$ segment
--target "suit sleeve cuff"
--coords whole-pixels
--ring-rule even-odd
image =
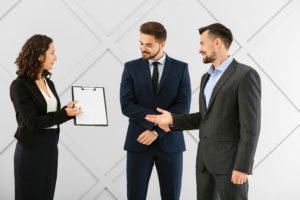
[[[158,137],[162,138],[167,132],[166,132],[157,126],[156,127],[155,125],[154,130],[158,135]]]
[[[254,161],[253,159],[239,159],[235,162],[234,169],[234,170],[246,173],[250,175],[251,174],[252,174],[253,165]]]

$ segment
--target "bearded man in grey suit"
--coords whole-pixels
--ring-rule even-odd
[[[176,130],[188,130],[199,129],[200,143],[199,141],[196,164],[197,196],[197,200],[212,200],[220,196],[222,200],[243,200],[248,199],[248,186],[247,175],[252,174],[252,168],[260,130],[261,114],[261,83],[259,75],[253,68],[237,62],[233,57],[228,54],[228,51],[233,39],[231,31],[222,24],[217,23],[198,29],[201,36],[200,48],[199,53],[202,54],[204,63],[213,63],[207,72],[202,77],[200,86],[199,105],[199,112],[190,114],[184,114],[176,115],[161,109],[157,108],[161,115],[147,115],[146,119],[156,124],[165,131]]]

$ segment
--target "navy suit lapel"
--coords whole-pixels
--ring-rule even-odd
[[[167,79],[168,76],[172,70],[170,69],[172,69],[171,64],[172,66],[172,59],[166,55],[166,59],[164,67],[161,78],[159,84],[157,94],[157,96],[160,91],[162,87],[165,83]]]
[[[140,64],[143,77],[144,75],[144,80],[145,80],[147,85],[147,89],[149,90],[152,95],[154,95],[154,92],[152,84],[152,80],[149,64],[147,60],[141,59],[141,63]]]
[[[232,75],[235,71],[236,69],[237,63],[234,59],[232,62],[224,73],[219,80],[215,86],[212,93],[209,104],[207,109],[207,113],[209,111],[213,103],[216,96],[220,90],[226,82]]]

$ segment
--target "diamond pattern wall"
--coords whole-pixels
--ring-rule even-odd
[[[128,123],[128,119],[121,114],[119,100],[119,88],[123,65],[126,61],[140,57],[139,46],[139,25],[147,21],[158,21],[164,24],[168,32],[166,52],[169,56],[188,62],[193,91],[191,112],[197,112],[200,76],[206,72],[209,66],[202,63],[201,56],[197,53],[199,48],[199,39],[198,28],[214,22],[222,22],[233,30],[234,40],[230,52],[237,60],[253,67],[259,72],[262,80],[262,128],[255,161],[254,175],[250,177],[250,199],[260,200],[269,199],[279,200],[283,199],[294,200],[300,199],[300,195],[297,189],[300,185],[296,175],[300,164],[299,155],[300,97],[297,86],[300,85],[298,59],[298,50],[300,29],[298,25],[300,9],[300,2],[295,0],[256,0],[248,1],[228,0],[224,1],[210,0],[149,0],[137,1],[103,0],[99,1],[87,0],[44,0],[40,1],[28,0],[1,0],[0,5],[0,81],[2,111],[0,115],[1,130],[0,139],[0,199],[14,199],[13,156],[16,142],[13,137],[16,125],[13,109],[9,96],[9,85],[16,75],[14,61],[22,45],[28,37],[36,33],[46,34],[54,39],[58,58],[53,71],[53,77],[63,105],[71,100],[70,86],[75,85],[104,86],[106,91],[109,127],[74,127],[72,120],[61,126],[61,130],[58,177],[55,199],[61,200],[76,199],[89,200],[93,199],[114,200],[126,200],[126,153],[123,148]],[[196,199],[195,161],[198,141],[198,131],[186,131],[185,135],[187,150],[184,154],[183,182],[181,194],[181,200]],[[155,200],[160,198],[157,171],[153,170],[150,182],[147,199]]]

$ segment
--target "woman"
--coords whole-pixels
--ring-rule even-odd
[[[10,89],[10,95],[15,109],[18,126],[15,135],[17,141],[14,159],[15,187],[15,200],[52,200],[54,195],[57,173],[57,167],[58,153],[57,144],[59,136],[59,125],[67,121],[76,115],[81,114],[81,108],[74,107],[75,101],[70,102],[67,106],[60,108],[60,101],[52,81],[48,77],[52,74],[49,72],[57,58],[55,54],[55,49],[52,39],[44,35],[34,35],[25,43],[18,57],[15,62],[18,67],[17,72],[18,77],[12,82]]]

